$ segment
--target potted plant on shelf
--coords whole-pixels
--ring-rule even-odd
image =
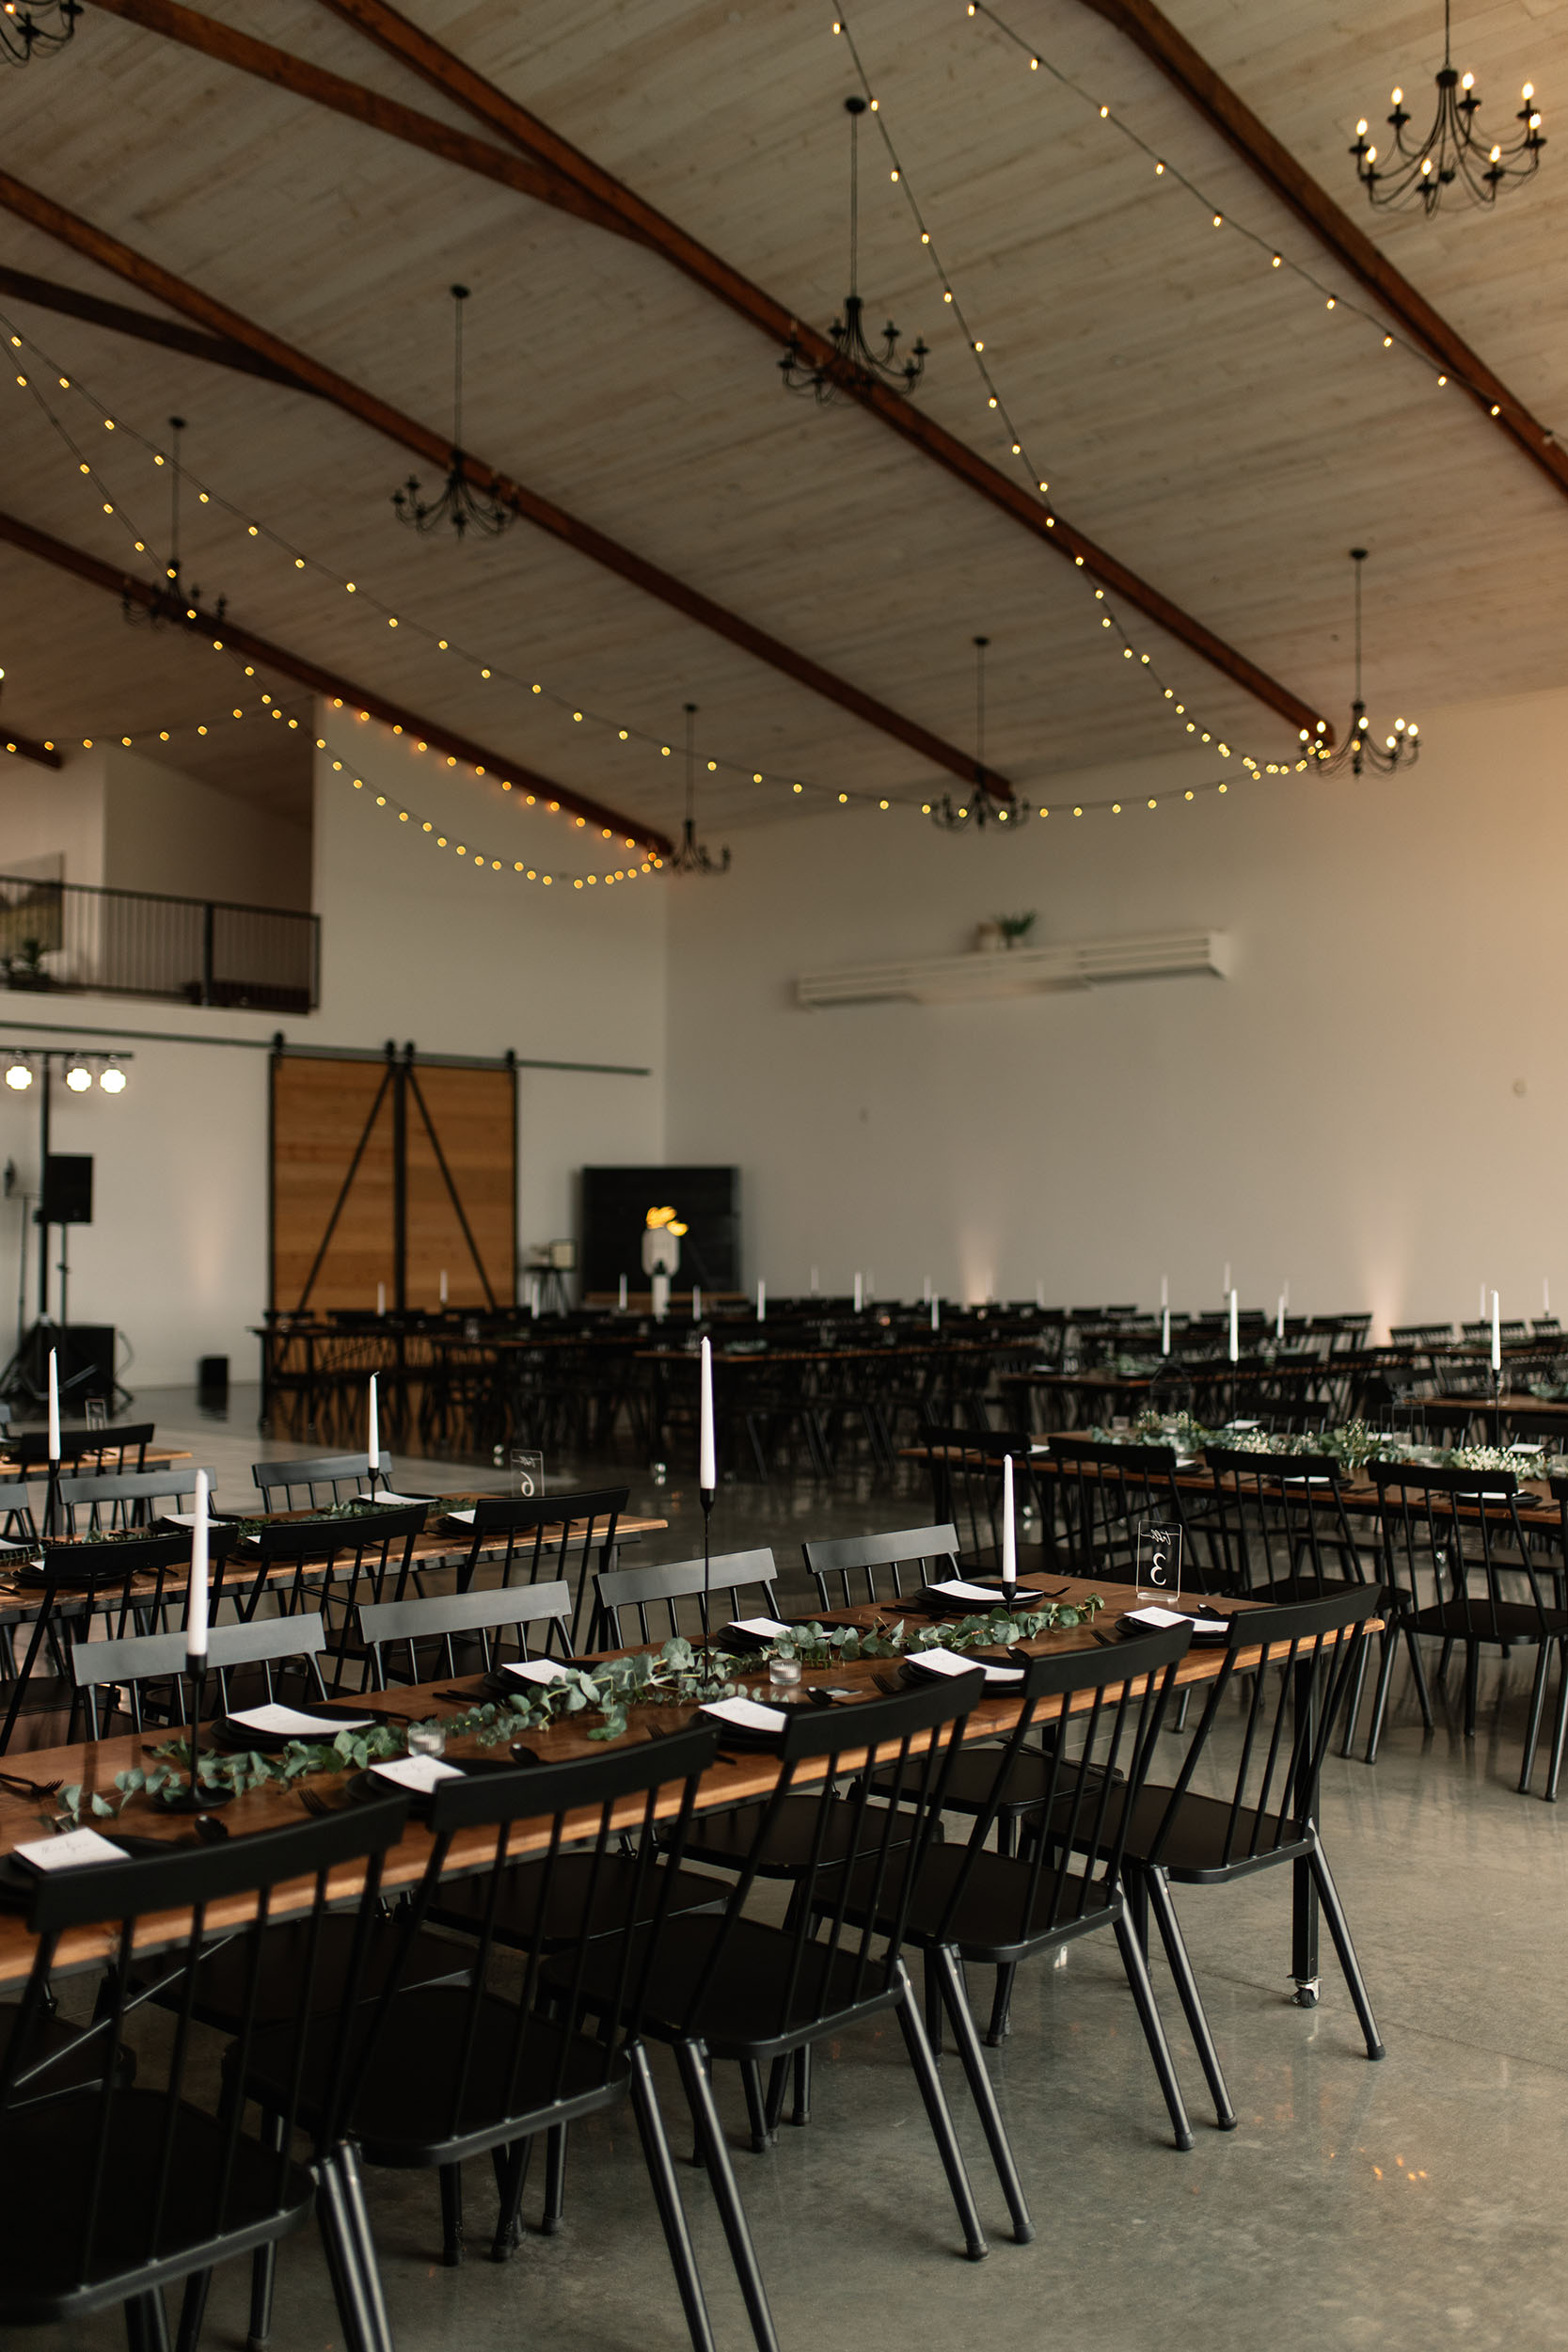
[[[43,963],[43,945],[37,937],[24,938],[16,952],[0,957],[0,968],[8,987],[33,991],[48,989],[52,984],[51,977]]]
[[[1005,948],[1010,951],[1015,946],[1027,939],[1037,920],[1037,914],[1034,910],[1015,915],[1001,915],[996,918],[996,926],[1000,932]]]

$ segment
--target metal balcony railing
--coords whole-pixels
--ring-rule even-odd
[[[319,1002],[319,918],[310,914],[0,874],[0,987],[35,992],[98,992],[279,1013],[304,1013]]]

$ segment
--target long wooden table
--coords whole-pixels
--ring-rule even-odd
[[[81,1785],[85,1800],[97,1790],[115,1798],[115,1774],[141,1764],[170,1736],[135,1733],[26,1754],[13,1760],[31,1781]],[[307,1787],[329,1801],[347,1777],[334,1773],[313,1776],[286,1789],[271,1785],[237,1796],[221,1815],[232,1836],[309,1820],[299,1790]],[[704,1775],[697,1801],[704,1810],[766,1798],[776,1784],[781,1767],[769,1753],[760,1750],[719,1761]],[[1085,1649],[1139,1597],[1128,1584],[1042,1579],[1046,1590],[1080,1598],[1098,1591],[1106,1606],[1093,1625],[1043,1634],[1020,1646],[1033,1653]],[[190,1840],[189,1820],[137,1795],[115,1820],[97,1820],[101,1832]],[[345,1715],[384,1699],[415,1721],[453,1711],[436,1693],[452,1686],[445,1677],[437,1683],[344,1697],[334,1703]],[[39,1835],[51,1803],[0,1788],[0,1852]],[[388,1857],[383,1883],[392,1890],[418,1883],[428,1862],[433,1841],[424,1826],[413,1821]],[[551,1762],[607,1750],[585,1737],[583,1716],[524,1734],[530,1746]],[[30,1968],[34,1945],[20,1913],[0,1913],[0,1988],[16,1986]],[[62,1971],[98,1966],[109,1956],[115,1940],[111,1929],[80,1930],[61,1943],[58,1963]],[[967,1721],[965,1740],[992,1740],[1017,1723],[1021,1703],[1007,1695],[983,1699]],[[807,1671],[804,1680],[855,1688],[870,1697],[888,1661],[857,1661]],[[494,1832],[480,1830],[454,1839],[447,1867],[458,1875],[489,1866],[495,1852]],[[689,1712],[666,1706],[631,1708],[626,1739],[639,1740],[689,1720]],[[1316,1975],[1316,1912],[1303,1902],[1298,1883],[1296,1956],[1303,1978]],[[1205,1646],[1189,1651],[1176,1677],[1183,1686],[1213,1680],[1225,1652]],[[821,1613],[818,1623],[861,1625],[919,1613],[897,1604]],[[515,1828],[507,1850],[517,1859],[545,1851],[548,1825],[522,1820]],[[138,1947],[153,1949],[179,1939],[182,1921],[150,1921]],[[273,1898],[277,1916],[309,1903],[312,1881]],[[247,1907],[214,1905],[210,1917],[214,1928],[244,1921]],[[353,1896],[358,1874],[350,1868],[335,1873],[329,1888],[334,1898]],[[846,1748],[835,1760],[835,1769],[851,1772],[865,1761],[863,1753]],[[471,1738],[452,1742],[451,1756],[486,1753]],[[1036,1720],[1053,1721],[1064,1711],[1061,1700],[1041,1704]],[[1249,1610],[1248,1602],[1204,1602],[1219,1613]],[[625,1807],[625,1827],[641,1819],[640,1799]],[[596,1835],[597,1809],[582,1816],[582,1835]],[[1243,1667],[1260,1662],[1261,1651],[1243,1652]],[[1088,1707],[1087,1693],[1071,1711]]]

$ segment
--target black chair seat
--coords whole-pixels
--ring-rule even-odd
[[[173,2113],[162,2093],[128,2090],[117,2098],[105,2137],[98,2101],[64,2100],[29,2116],[27,2130],[0,2141],[0,2207],[7,2220],[0,2245],[0,2325],[36,2327],[93,2311],[202,2266],[200,2252],[214,2240],[225,2256],[292,2232],[309,2218],[315,2191],[309,2171],[279,2157],[242,2134],[230,2153],[223,2125],[182,2103]],[[81,2276],[82,2218],[76,2194],[102,2150],[109,2195],[99,2207],[89,2276]],[[153,2269],[147,2263],[156,2189],[169,2139],[168,2183]]]
[[[1568,1639],[1568,1612],[1538,1609],[1529,1603],[1513,1603],[1473,1597],[1468,1600],[1452,1599],[1424,1607],[1407,1615],[1406,1623],[1416,1631],[1456,1642],[1480,1642],[1527,1645],[1546,1640]]]
[[[678,1868],[641,1873],[645,1883],[640,1897],[635,1883],[640,1867],[632,1857],[582,1855],[561,1856],[555,1864],[546,1916],[540,1917],[539,1899],[546,1874],[544,1866],[524,1864],[506,1873],[497,1902],[493,1932],[501,1943],[555,1946],[623,1931],[632,1896],[639,1896],[639,1925],[651,1924],[662,1900],[673,1915],[709,1909],[726,1900],[728,1889],[721,1881]],[[436,1922],[480,1933],[489,1911],[493,1892],[488,1873],[442,1884],[427,1915]]]
[[[460,2160],[516,2137],[519,2116],[541,2109],[544,2120],[565,2123],[623,2095],[628,2074],[625,2058],[616,2054],[607,2074],[604,2053],[583,2037],[569,2037],[557,2086],[563,2037],[543,2015],[531,2018],[518,2048],[516,2005],[488,1994],[475,2002],[467,1987],[428,1987],[397,1996],[375,2040],[375,2057],[354,2100],[348,2126],[365,2159],[377,2167],[421,2169]],[[258,2037],[245,2068],[245,2094],[275,2109],[287,2097],[293,2037]],[[336,2021],[324,2021],[305,2038],[300,2113],[313,2119],[339,2056]],[[367,2009],[360,2033],[372,2032],[376,2011]],[[453,2084],[463,2087],[454,2110]]]
[[[1015,1822],[1047,1803],[1052,1788],[1053,1760],[1049,1750],[1021,1749],[1009,1760],[1002,1746],[975,1745],[955,1756],[943,1795],[944,1809],[977,1816],[990,1805],[999,1772],[1006,1777],[995,1809],[1003,1822]],[[887,1782],[875,1777],[871,1786],[880,1794],[887,1793]],[[1062,1788],[1062,1769],[1071,1775],[1072,1767],[1058,1768],[1057,1789]]]
[[[1184,1796],[1170,1831],[1160,1849],[1158,1867],[1180,1883],[1213,1883],[1307,1852],[1313,1844],[1309,1832],[1269,1813],[1260,1818],[1255,1808],[1232,1808],[1231,1802],[1190,1793]],[[1129,1867],[1148,1863],[1174,1792],[1168,1786],[1148,1785],[1138,1793],[1126,1832],[1124,1857]],[[1107,1809],[1102,1840],[1108,1844],[1119,1834],[1121,1808],[1114,1798]]]
[[[791,1879],[810,1870],[816,1853],[822,1805],[813,1798],[785,1799],[753,1864],[760,1875]],[[749,1804],[722,1814],[702,1816],[693,1823],[685,1844],[688,1855],[723,1868],[739,1869],[752,1862],[757,1832],[757,1807]],[[847,1802],[831,1811],[821,1840],[819,1867],[841,1866],[851,1845],[856,1808]],[[903,1846],[913,1830],[914,1815],[895,1826],[893,1843]]]
[[[1285,1606],[1333,1596],[1354,1587],[1359,1580],[1308,1572],[1280,1578],[1270,1582],[1246,1588],[1244,1598],[1258,1604]]]
[[[272,1928],[264,1941],[253,2015],[259,2028],[298,2014],[299,1988],[309,1962],[310,1929],[303,1923]],[[198,1969],[194,2014],[205,2025],[220,2032],[232,2032],[246,2012],[251,1956],[242,1943],[221,1946]],[[356,1924],[350,1916],[323,1919],[317,1933],[311,1987],[311,2008],[318,2013],[336,2011],[342,2001],[352,1962]],[[416,1935],[404,1963],[402,1981],[406,1986],[467,1981],[472,1956],[458,1943],[421,1932]],[[360,1997],[370,2000],[382,1991],[400,1949],[397,1931],[390,1926],[372,1942],[364,1963]],[[176,1977],[159,1996],[166,2005],[178,2008],[183,1998],[183,1979]]]
[[[660,1942],[647,1987],[645,2030],[664,2040],[685,2035],[693,1988],[703,1977],[716,1942],[723,1943],[719,1964],[705,1990],[702,2006],[701,2036],[713,2058],[766,2058],[831,2034],[872,2010],[895,2005],[898,1992],[880,1989],[879,1973],[859,1967],[848,1953],[811,1945],[799,1956],[794,1934],[744,1917],[724,1921],[689,1915],[670,1922]],[[585,1979],[590,2003],[596,1993],[610,2003],[618,1988],[609,1956],[597,1969],[590,1952]],[[771,2029],[759,2031],[758,2019],[771,2020]],[[800,1958],[796,1983],[786,1981]]]
[[[965,1960],[992,1964],[1016,1963],[1040,1943],[1105,1927],[1120,1912],[1120,1888],[1102,1880],[1069,1907],[1064,1924],[1051,1925],[1063,1910],[1056,1900],[1056,1872],[1044,1867],[1030,1898],[1031,1865],[1006,1855],[956,1844],[930,1850],[911,1895],[906,1939],[920,1948],[950,1943]],[[964,1883],[958,1911],[948,1915],[960,1875]],[[857,1887],[851,1886],[849,1903],[855,1913]]]

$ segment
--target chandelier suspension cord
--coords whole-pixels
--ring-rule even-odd
[[[1364,562],[1358,559],[1354,564],[1354,704],[1358,713],[1364,707],[1362,666],[1362,584]]]
[[[463,357],[463,310],[467,289],[453,288],[455,320],[454,347],[453,437],[454,453],[461,453],[463,444],[462,428]]]
[[[858,112],[851,111],[850,166],[849,182],[849,292],[851,298],[858,295]]]
[[[974,641],[976,650],[976,785],[983,787],[986,778],[985,753],[985,660],[989,638],[977,635]]]
[[[685,816],[689,826],[694,822],[695,774],[695,753],[694,733],[697,706],[690,701],[684,705],[686,716],[686,800]]]
[[[169,421],[172,441],[171,538],[168,576],[178,580],[181,569],[180,538],[181,438],[184,426],[184,419],[170,417]]]

